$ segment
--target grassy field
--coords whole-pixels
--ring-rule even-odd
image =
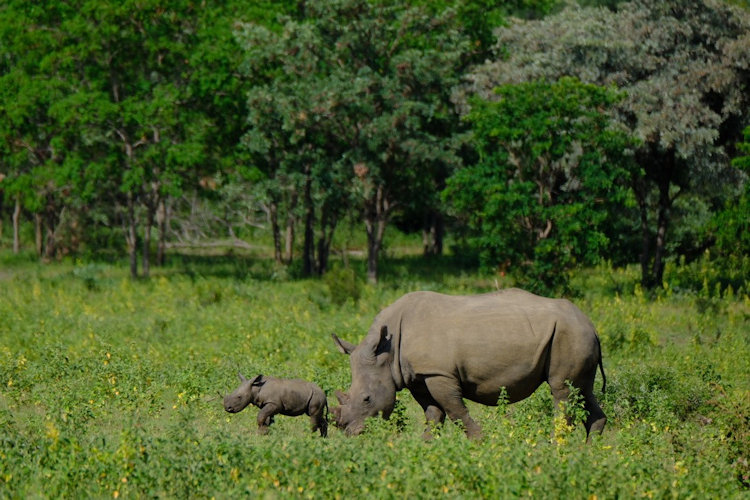
[[[553,417],[551,397],[545,385],[521,404],[486,407],[470,404],[470,410],[486,434],[481,442],[468,442],[459,426],[447,424],[433,442],[422,442],[423,415],[408,391],[401,392],[391,421],[372,420],[365,435],[349,439],[332,426],[327,440],[311,434],[307,418],[278,417],[268,436],[257,435],[254,406],[234,416],[223,412],[218,395],[237,386],[236,372],[305,378],[319,383],[334,406],[333,390],[350,386],[348,359],[334,348],[330,333],[359,342],[377,311],[408,291],[425,289],[461,294],[488,291],[507,283],[462,271],[447,261],[391,260],[383,265],[384,278],[377,288],[348,281],[344,272],[325,280],[296,280],[264,260],[238,258],[173,258],[170,266],[144,281],[130,281],[125,268],[96,264],[61,263],[44,266],[6,258],[0,268],[0,498],[124,498],[143,497],[224,498],[249,494],[269,498],[425,498],[439,496],[454,498],[746,498],[750,497],[750,300],[745,294],[681,294],[669,289],[650,297],[640,291],[634,271],[593,270],[575,277],[572,299],[592,319],[601,334],[608,384],[601,403],[610,420],[603,436],[585,446],[583,428],[570,429]],[[359,292],[356,301],[339,299]]]

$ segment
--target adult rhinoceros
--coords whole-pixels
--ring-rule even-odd
[[[365,419],[380,413],[387,419],[394,407],[396,392],[407,387],[423,409],[428,423],[441,424],[446,416],[463,422],[468,438],[481,438],[481,427],[469,416],[463,398],[487,405],[496,405],[503,386],[511,403],[529,397],[544,381],[549,384],[556,407],[569,396],[568,382],[581,391],[588,414],[585,424],[587,439],[591,431],[602,431],[607,420],[593,393],[597,364],[601,370],[604,390],[606,384],[599,340],[592,322],[568,300],[544,298],[519,289],[510,289],[497,292],[472,296],[452,296],[430,292],[415,292],[404,295],[377,315],[367,335],[358,346],[332,335],[341,353],[350,354],[352,384],[347,394],[336,392],[341,407],[332,409],[337,425],[351,435],[362,433]]]

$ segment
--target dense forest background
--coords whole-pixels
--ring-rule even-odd
[[[750,183],[750,7],[747,1],[659,0],[558,2],[554,0],[378,1],[352,0],[298,1],[124,0],[115,4],[90,0],[5,1],[0,8],[0,244],[16,252],[33,247],[40,258],[129,259],[131,276],[148,276],[152,265],[162,265],[169,248],[250,247],[262,240],[277,263],[309,277],[329,271],[331,251],[362,251],[369,281],[376,281],[387,227],[406,234],[421,233],[425,256],[447,253],[491,271],[510,274],[529,289],[544,291],[564,289],[570,272],[583,265],[639,263],[644,288],[663,286],[665,266],[712,266],[718,291],[742,288],[750,271]]]

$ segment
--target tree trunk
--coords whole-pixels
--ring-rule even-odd
[[[378,265],[379,253],[381,249],[387,223],[387,219],[389,214],[389,204],[386,198],[383,185],[379,185],[375,190],[375,195],[374,199],[369,200],[366,212],[365,222],[367,234],[368,247],[367,262],[367,278],[369,283],[376,284],[378,280]]]
[[[13,253],[18,254],[20,250],[20,230],[19,228],[20,224],[21,202],[20,194],[17,194],[16,197],[14,210],[12,218],[13,230]]]
[[[329,215],[329,211],[324,209],[324,211],[321,217],[321,233],[318,242],[317,261],[316,270],[318,275],[323,275],[328,269],[328,264],[330,253],[330,249],[337,222],[335,218]]]
[[[146,219],[143,230],[143,241],[142,260],[143,276],[148,278],[150,274],[150,258],[151,236],[151,231],[154,224],[156,206],[152,203],[146,203]]]
[[[642,159],[639,163],[646,166],[645,176],[639,175],[633,179],[633,188],[639,207],[641,223],[641,248],[640,261],[642,277],[641,284],[645,289],[652,289],[663,285],[664,261],[666,254],[666,242],[671,210],[674,198],[670,196],[670,190],[677,165],[674,151],[668,151],[664,153],[655,153]],[[648,183],[655,183],[658,193],[655,242],[651,245],[651,232],[649,226]]]
[[[641,270],[641,286],[644,288],[650,288],[649,258],[650,254],[650,234],[648,220],[648,209],[646,189],[642,179],[636,182],[634,188],[634,192],[638,203],[640,216],[641,238],[640,264]]]
[[[367,278],[369,283],[376,284],[378,280],[378,267],[379,253],[382,247],[382,243],[385,227],[385,223],[381,220],[375,221],[366,221],[368,245],[367,264]]]
[[[159,201],[156,215],[156,219],[158,235],[158,241],[156,263],[160,267],[165,265],[166,232],[167,224],[167,213],[166,204],[162,196]]]
[[[430,211],[425,217],[425,221],[422,233],[423,239],[423,252],[425,256],[435,256],[442,255],[443,249],[444,225],[444,219],[442,214],[437,211]]]
[[[303,276],[311,276],[314,268],[314,231],[313,227],[314,221],[314,210],[312,196],[312,183],[311,168],[308,164],[305,169],[306,181],[305,179],[304,196],[305,224],[304,236],[303,259]]]
[[[298,198],[296,190],[291,195],[290,205],[288,209],[286,221],[285,246],[285,261],[288,265],[292,262],[293,256],[293,251],[295,232],[294,233],[296,219],[295,218],[294,213],[297,204]]]
[[[130,274],[133,279],[138,277],[137,244],[137,230],[136,225],[134,201],[132,193],[127,193],[127,219],[126,238],[129,256]]]
[[[36,213],[34,214],[35,230],[35,247],[37,256],[41,258],[43,257],[43,227],[42,218],[41,214]]]
[[[272,230],[274,254],[274,261],[278,264],[282,264],[281,241],[281,235],[280,226],[278,220],[278,201],[275,196],[273,196],[269,205],[269,217]]]
[[[50,260],[54,258],[57,250],[57,245],[56,228],[60,222],[57,217],[52,208],[48,207],[46,212],[42,220],[44,232],[43,249],[45,259]]]
[[[659,201],[657,221],[657,227],[654,258],[651,276],[651,287],[657,287],[663,285],[664,262],[664,258],[666,238],[672,201],[669,194],[670,183],[668,177],[661,180],[659,186]]]

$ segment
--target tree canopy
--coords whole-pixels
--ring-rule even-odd
[[[9,0],[0,5],[0,222],[12,220],[14,249],[31,239],[40,258],[93,254],[128,258],[132,276],[148,276],[153,256],[161,263],[168,245],[251,245],[249,238],[268,233],[278,265],[295,264],[306,276],[325,273],[338,227],[360,227],[367,277],[375,282],[387,227],[395,222],[402,231],[422,231],[425,254],[442,252],[445,234],[461,248],[477,252],[486,268],[512,272],[540,289],[561,286],[572,268],[604,258],[618,264],[640,262],[643,286],[658,287],[671,254],[691,259],[714,246],[721,257],[744,252],[747,202],[746,136],[749,109],[750,25],[747,1],[581,0],[578,4],[546,0],[396,2],[392,0],[224,1],[126,1],[111,5],[91,0],[33,2]],[[0,243],[4,240],[7,225],[0,224]]]
[[[610,127],[607,116],[601,112],[623,98],[614,90],[581,83],[573,78],[564,78],[554,83],[537,82],[499,87],[496,91],[497,101],[473,100],[468,119],[472,125],[474,144],[479,153],[479,162],[461,170],[449,180],[445,195],[471,229],[470,241],[479,252],[483,263],[518,275],[527,288],[539,291],[548,291],[565,285],[567,272],[577,264],[591,264],[598,261],[608,242],[605,220],[614,216],[614,211],[602,209],[606,205],[615,206],[623,197],[618,194],[629,159],[622,154],[630,145],[627,135]]]
[[[453,21],[453,11],[446,11],[435,17],[420,7],[405,8],[394,2],[371,4],[364,0],[335,1],[307,2],[303,21],[287,20],[278,35],[262,26],[247,24],[239,34],[246,52],[245,73],[254,84],[249,95],[249,129],[243,140],[268,181],[268,198],[277,206],[281,190],[301,193],[305,214],[305,271],[324,272],[333,229],[346,210],[354,210],[365,223],[368,245],[368,279],[377,280],[377,262],[387,224],[397,206],[424,203],[435,190],[435,176],[457,162],[452,136],[456,116],[450,102],[450,89],[457,83],[467,44]],[[318,220],[317,265],[312,264],[313,220]]]
[[[613,115],[641,144],[633,151],[640,169],[634,171],[630,186],[639,210],[642,239],[640,257],[644,286],[661,285],[666,245],[675,199],[689,191],[713,198],[738,184],[738,177],[728,162],[743,126],[747,122],[748,96],[747,88],[750,64],[750,15],[746,11],[715,0],[637,0],[618,5],[615,9],[569,7],[559,13],[540,20],[521,22],[499,29],[495,59],[471,71],[466,92],[491,97],[493,89],[498,85],[573,76],[584,82],[621,87],[626,97],[613,110]]]

